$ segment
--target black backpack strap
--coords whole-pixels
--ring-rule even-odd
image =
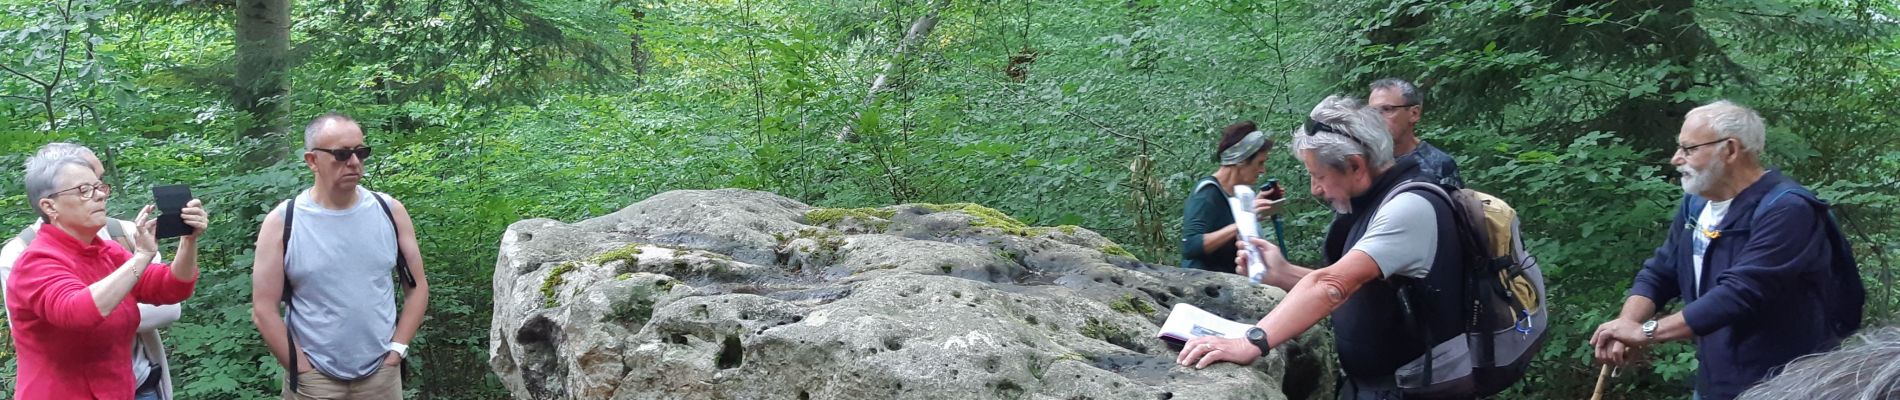
[[[396,232],[397,226],[393,218],[393,212],[381,194],[375,194],[374,197],[382,208],[383,212],[390,222],[392,229],[396,236],[396,262],[395,266],[400,282],[406,286],[412,288],[416,287],[417,284],[410,270],[400,247],[400,233]]]
[[[1433,340],[1433,336],[1428,325],[1421,322],[1420,313],[1413,303],[1414,296],[1416,292],[1413,278],[1402,276],[1389,277],[1397,291],[1397,298],[1404,323],[1409,329],[1420,333],[1423,339],[1424,349],[1422,356],[1424,381],[1421,386],[1429,386],[1434,378],[1434,365],[1432,352],[1436,345]]]
[[[286,368],[288,377],[289,390],[295,392],[299,384],[297,377],[298,373],[295,369],[300,353],[297,348],[291,326],[292,322],[290,315],[295,310],[292,301],[292,286],[288,271],[288,258],[293,222],[295,204],[293,199],[282,202],[283,215],[282,244],[282,253],[285,255],[281,270],[283,275],[282,294],[282,301],[285,305],[286,310],[284,316],[289,358],[289,362]]]
[[[1406,329],[1419,333],[1423,343],[1423,380],[1420,386],[1429,386],[1434,378],[1434,363],[1432,352],[1436,345],[1433,333],[1421,314],[1425,311],[1414,305],[1424,303],[1418,297],[1417,279],[1404,276],[1393,276],[1387,278],[1397,291],[1396,296]],[[1395,185],[1379,203],[1381,208],[1402,193],[1411,192],[1425,192],[1420,196],[1434,196],[1428,193],[1438,193],[1441,198],[1449,199],[1442,189],[1431,183],[1418,181],[1407,181]]]
[[[1493,342],[1495,333],[1483,326],[1480,320],[1486,306],[1481,294],[1487,288],[1506,298],[1508,303],[1515,303],[1515,297],[1510,295],[1497,279],[1499,268],[1506,267],[1483,253],[1487,243],[1477,222],[1470,219],[1462,204],[1452,192],[1460,189],[1450,188],[1431,182],[1413,181],[1401,183],[1393,188],[1381,205],[1404,192],[1417,192],[1424,196],[1432,196],[1444,202],[1449,213],[1458,246],[1467,253],[1460,304],[1469,307],[1462,317],[1466,333],[1472,336],[1478,343],[1473,350],[1475,364],[1481,366],[1495,366]],[[1399,297],[1401,309],[1410,328],[1423,334],[1426,343],[1424,372],[1427,380],[1431,379],[1433,335],[1415,314],[1414,307],[1407,303],[1413,301],[1411,285],[1402,279],[1399,283]],[[1513,306],[1514,310],[1522,306]]]
[[[396,268],[398,278],[401,283],[410,288],[416,287],[417,283],[408,267],[408,263],[400,247],[400,233],[393,217],[393,211],[389,206],[383,195],[374,193],[373,197],[377,200],[390,224],[395,235],[396,251]],[[407,357],[401,357],[398,367],[403,381],[409,381],[410,377],[407,365]]]

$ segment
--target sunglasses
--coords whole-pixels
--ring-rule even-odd
[[[365,161],[372,155],[372,148],[368,146],[363,147],[340,149],[314,148],[311,151],[318,151],[328,153],[334,156],[337,162],[347,162],[352,155],[360,160]]]
[[[1372,147],[1360,140],[1360,139],[1324,123],[1308,118],[1305,123],[1304,132],[1309,137],[1316,136],[1321,132],[1326,132],[1345,137],[1365,150],[1370,151]]]

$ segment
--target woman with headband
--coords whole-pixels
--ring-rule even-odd
[[[1266,159],[1272,144],[1266,133],[1259,131],[1253,121],[1244,121],[1225,127],[1213,160],[1220,165],[1217,170],[1197,183],[1185,202],[1180,246],[1182,257],[1181,267],[1233,273],[1235,269],[1237,227],[1227,201],[1236,185],[1254,186],[1264,172]],[[1261,218],[1278,212],[1277,203],[1265,199],[1279,198],[1283,190],[1276,188],[1272,193],[1261,193],[1254,202],[1255,212]]]

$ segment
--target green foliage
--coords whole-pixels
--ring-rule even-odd
[[[1668,163],[1682,111],[1720,96],[1752,105],[1769,119],[1768,160],[1831,200],[1854,242],[1869,284],[1869,325],[1893,324],[1900,297],[1885,250],[1900,245],[1900,116],[1889,103],[1900,94],[1900,6],[1886,3],[1797,0],[1563,2],[1550,0],[1435,2],[1377,0],[949,2],[942,10],[920,1],[788,2],[448,1],[295,3],[290,95],[282,99],[299,121],[331,109],[361,120],[376,151],[364,184],[403,201],[414,217],[431,287],[430,315],[414,344],[417,398],[506,398],[486,361],[497,237],[513,222],[534,217],[574,221],[606,214],[661,191],[731,187],[764,190],[827,207],[804,216],[814,224],[893,216],[892,204],[918,203],[977,216],[974,225],[1018,235],[1073,234],[1082,226],[1114,240],[1102,253],[1164,264],[1177,263],[1180,205],[1194,181],[1216,169],[1210,159],[1220,127],[1245,118],[1275,136],[1266,174],[1295,189],[1308,184],[1299,163],[1280,149],[1314,102],[1328,93],[1364,94],[1366,82],[1385,76],[1416,78],[1426,98],[1420,136],[1456,155],[1468,183],[1513,202],[1551,283],[1554,335],[1515,397],[1585,397],[1596,378],[1583,335],[1613,315],[1637,267],[1656,245],[1680,194]],[[249,273],[252,244],[266,212],[310,185],[293,125],[274,138],[236,139],[249,117],[230,107],[231,9],[216,2],[0,2],[0,165],[17,165],[46,141],[77,141],[101,151],[116,191],[110,214],[128,217],[149,200],[148,185],[184,183],[206,202],[214,220],[200,247],[206,272],[182,319],[167,332],[182,399],[274,398],[283,374],[250,326]],[[1612,395],[1633,398],[1683,397],[1694,370],[1691,346],[1654,347],[1647,366],[1623,368]],[[1291,260],[1313,266],[1331,213],[1292,189],[1285,238]],[[18,173],[0,174],[0,230],[30,223]],[[892,55],[909,24],[933,10],[942,18],[906,58]],[[814,230],[779,239],[813,238],[826,258],[845,243],[835,230]],[[1140,347],[1140,338],[1092,320],[1083,334]],[[254,151],[284,152],[289,162],[259,166],[239,157]],[[886,92],[867,98],[868,84],[897,59]],[[637,246],[603,253],[594,261],[636,260]],[[0,376],[12,377],[11,349],[0,339]],[[632,322],[643,313],[635,301],[614,313]],[[557,272],[544,281],[549,302],[564,279]],[[1145,300],[1110,305],[1144,314]],[[835,140],[848,126],[858,141]]]

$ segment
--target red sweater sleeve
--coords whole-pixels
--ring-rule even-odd
[[[134,289],[134,294],[138,303],[161,305],[166,304],[177,304],[187,299],[194,293],[196,280],[189,282],[181,282],[175,278],[168,265],[155,263],[148,267]]]
[[[38,252],[29,252],[19,261],[9,284],[9,290],[19,291],[18,295],[33,312],[54,326],[67,329],[90,328],[105,321],[86,286],[73,271],[71,261]]]
[[[190,297],[194,293],[196,281],[188,282],[179,282],[173,275],[169,266],[165,264],[151,263],[142,274],[130,294],[136,303],[153,304],[177,304]],[[133,255],[116,243],[108,243],[106,251],[107,257],[112,260],[115,268],[131,259]]]

